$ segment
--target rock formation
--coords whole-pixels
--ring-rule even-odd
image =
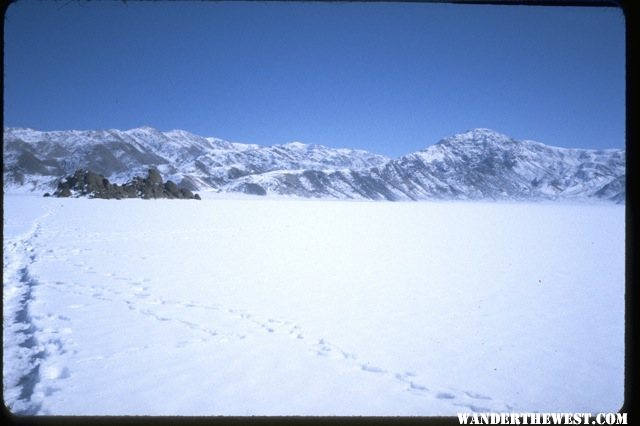
[[[149,169],[147,178],[134,177],[132,181],[120,185],[111,183],[103,175],[87,170],[79,169],[72,175],[65,178],[59,182],[56,190],[52,195],[58,197],[81,197],[111,199],[133,198],[154,199],[160,198],[183,199],[200,199],[199,195],[185,188],[180,188],[170,180],[164,183],[161,175],[157,169]]]

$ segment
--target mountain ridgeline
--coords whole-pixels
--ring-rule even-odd
[[[43,192],[57,187],[63,177],[81,169],[90,170],[114,182],[125,182],[154,169],[186,190],[215,190],[221,192],[240,192],[259,195],[276,194],[318,198],[390,200],[420,200],[443,199],[472,200],[607,200],[621,203],[625,202],[625,151],[620,149],[598,150],[559,148],[528,140],[517,140],[487,129],[476,129],[444,139],[420,151],[394,159],[360,150],[330,148],[296,142],[270,146],[231,143],[217,138],[206,138],[180,130],[163,132],[147,127],[128,130],[66,131],[43,132],[31,129],[4,128],[4,187]]]

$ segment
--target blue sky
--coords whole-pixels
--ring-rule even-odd
[[[141,2],[132,1],[54,2],[20,1],[10,6],[5,15],[4,125],[49,130],[113,128],[126,129],[147,125],[163,130],[180,128],[204,136],[215,136],[232,141],[267,145],[294,141],[364,149],[395,157],[424,148],[444,137],[476,127],[488,127],[513,137],[531,139],[557,146],[593,148],[620,148],[624,146],[625,100],[624,14],[616,8],[546,7],[404,3]]]

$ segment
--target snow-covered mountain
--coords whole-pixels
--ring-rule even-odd
[[[15,128],[4,128],[4,186],[25,185],[33,191],[53,188],[58,179],[80,168],[92,170],[116,182],[128,180],[133,176],[146,173],[147,168],[155,167],[162,171],[163,176],[191,189],[201,190],[211,188],[218,189],[240,177],[253,174],[259,174],[276,170],[321,170],[332,168],[359,170],[386,163],[388,158],[361,150],[343,149],[332,149],[319,145],[309,145],[297,142],[266,147],[255,145],[232,143],[216,138],[206,138],[181,130],[161,132],[148,126],[124,131],[116,130],[82,131],[57,131],[43,132],[31,129]]]
[[[128,130],[66,131],[43,132],[31,129],[4,128],[4,187],[19,186],[32,190],[50,190],[61,177],[83,168],[102,174],[114,182],[125,181],[151,167],[158,168],[164,177],[193,190],[215,189],[221,191],[353,199],[417,200],[428,199],[575,199],[596,198],[623,202],[625,198],[625,150],[592,150],[551,147],[534,141],[516,140],[488,129],[477,129],[447,138],[423,150],[394,159],[360,150],[330,148],[297,142],[268,146],[233,143],[215,138],[198,136],[182,130],[163,132],[147,127]]]
[[[471,131],[446,138],[431,147],[390,162],[380,170],[381,178],[392,185],[410,199],[439,198],[484,199],[545,199],[599,197],[625,201],[625,150],[590,150],[553,147],[527,140],[519,141],[487,129],[476,129]]]

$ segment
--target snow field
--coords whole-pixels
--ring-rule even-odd
[[[355,202],[206,197],[202,201],[58,199],[5,194],[3,301],[4,394],[7,405],[15,412],[43,414],[264,415],[451,415],[465,411],[616,411],[623,401],[624,315],[624,206],[604,204],[545,204],[437,202],[409,203]]]

